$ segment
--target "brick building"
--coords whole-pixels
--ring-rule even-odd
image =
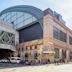
[[[43,11],[35,7],[23,5],[19,5],[21,6],[17,6],[11,7],[2,11],[0,14],[0,16],[1,20],[9,22],[12,24],[19,34],[19,43],[16,44],[17,51],[14,54],[14,56],[18,56],[22,58],[24,60],[26,60],[34,62],[37,60],[40,62],[46,61],[44,62],[47,62],[49,58],[50,60],[50,62],[59,61],[62,59],[64,59],[66,62],[71,60],[72,56],[72,31],[65,25],[65,21],[62,18],[62,16],[54,11],[53,11],[49,8]]]

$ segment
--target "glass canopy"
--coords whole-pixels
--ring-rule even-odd
[[[31,23],[37,20],[34,16],[28,13],[24,12],[9,12],[4,14],[0,17],[1,21],[2,20],[6,22],[12,23],[11,24],[15,27],[13,28],[18,29]]]

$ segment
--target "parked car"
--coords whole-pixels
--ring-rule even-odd
[[[39,64],[39,60],[36,59],[34,62],[35,64]]]
[[[10,57],[10,62],[13,63],[20,63],[21,59],[20,57]]]
[[[25,65],[30,65],[32,63],[30,61],[26,60],[25,59],[25,63],[24,61]]]
[[[7,59],[2,59],[1,58],[0,63],[8,63],[10,61]]]
[[[20,62],[21,64],[25,64],[25,60],[21,60]]]

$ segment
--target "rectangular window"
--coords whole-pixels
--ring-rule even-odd
[[[71,44],[72,46],[72,37],[70,35],[69,37],[69,44]]]
[[[71,50],[69,55],[71,60],[72,60],[72,53]]]
[[[59,29],[55,27],[53,27],[53,37],[64,42],[67,42],[67,34],[62,31]]]
[[[54,48],[55,54],[54,58],[55,56],[55,58],[59,58],[59,49],[58,48]]]

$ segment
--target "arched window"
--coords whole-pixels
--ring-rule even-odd
[[[34,58],[37,59],[38,57],[38,53],[36,51],[34,54]]]
[[[24,51],[24,48],[22,46],[22,51]]]
[[[18,54],[18,57],[20,57],[20,54]]]
[[[54,48],[55,53],[54,57],[57,58],[59,58],[59,49],[58,48]]]
[[[28,53],[25,53],[25,58],[28,58]]]
[[[25,26],[37,20],[34,16],[28,13],[24,12],[10,12],[3,14],[0,19],[6,21],[10,23],[17,29],[21,27]]]

